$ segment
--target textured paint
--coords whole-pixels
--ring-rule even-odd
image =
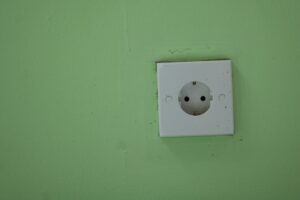
[[[210,199],[235,200],[296,200],[300,199],[300,88],[300,69],[299,65],[300,49],[300,1],[296,0],[187,0],[183,1],[165,0],[96,0],[85,1],[73,0],[0,0],[0,200],[81,200],[85,199],[172,200]],[[208,58],[232,58],[234,65],[234,78],[236,135],[231,137],[158,138],[155,60],[196,60]]]

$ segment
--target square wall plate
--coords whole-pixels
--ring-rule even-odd
[[[232,69],[231,60],[217,60],[213,61],[172,62],[157,62],[157,69],[158,95],[159,117],[159,128],[161,137],[190,136],[219,135],[233,135],[234,131],[233,105],[232,82]]]

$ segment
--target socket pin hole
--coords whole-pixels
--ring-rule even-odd
[[[192,84],[195,85],[196,85],[196,81],[193,81]]]
[[[185,96],[184,99],[187,103],[189,101],[189,97],[187,96]]]
[[[205,101],[206,99],[206,97],[205,96],[201,96],[200,99],[201,101]]]

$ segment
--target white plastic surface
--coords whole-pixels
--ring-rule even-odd
[[[232,69],[230,60],[217,60],[215,61],[204,61],[182,62],[165,62],[157,63],[158,98],[159,112],[159,128],[161,137],[190,136],[213,135],[233,135],[234,131],[233,106],[232,87]],[[185,86],[192,82],[202,83],[208,87],[201,86],[196,89]],[[185,102],[188,110],[184,111],[182,104],[183,99],[187,93],[189,97],[189,101]],[[201,107],[197,108],[194,106],[204,106],[206,111],[197,113],[197,110],[204,110]],[[193,110],[196,111],[193,116]],[[200,100],[202,96],[202,103]],[[209,108],[207,110],[207,104]]]

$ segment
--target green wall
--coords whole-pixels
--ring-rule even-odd
[[[217,200],[300,200],[300,111],[299,107],[300,93],[300,70],[299,66],[300,48],[300,1],[294,0],[226,0],[138,0],[88,0],[0,0],[0,200],[88,200],[92,199],[165,200]],[[236,135],[224,137],[159,138],[156,87],[155,60],[199,60],[208,58],[232,58],[234,66],[235,117]]]

